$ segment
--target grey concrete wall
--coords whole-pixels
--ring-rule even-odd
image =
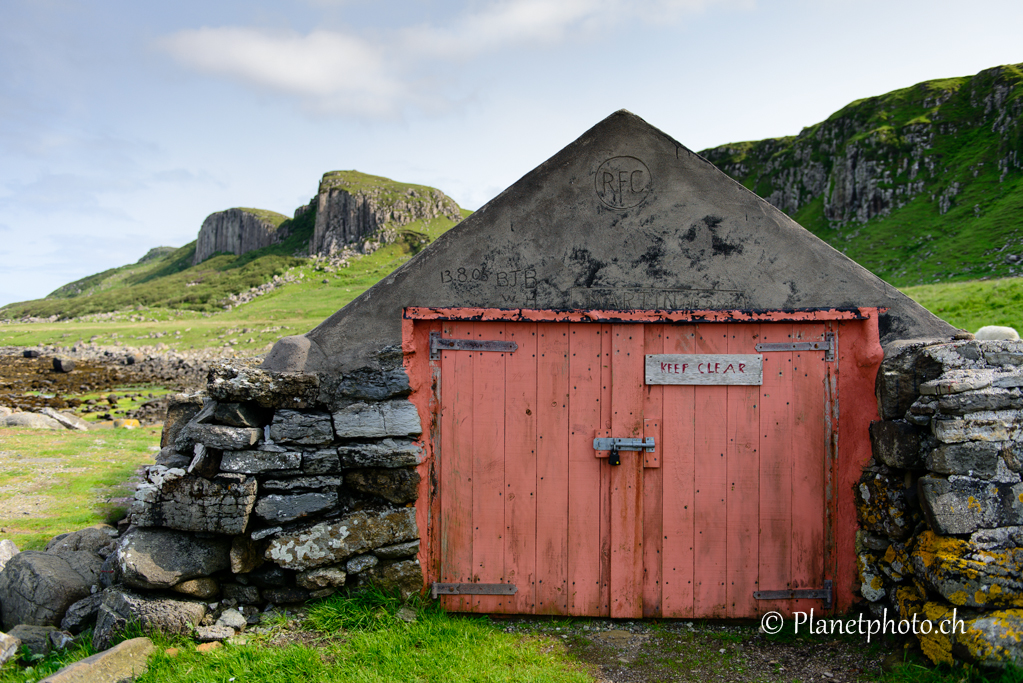
[[[375,349],[399,343],[402,308],[408,306],[454,306],[559,309],[777,310],[869,306],[889,309],[880,319],[882,342],[913,337],[948,337],[957,331],[819,239],[684,146],[629,112],[620,111],[605,119],[447,233],[413,259],[304,336],[281,339],[267,357],[264,368],[281,371],[336,372],[365,365]]]

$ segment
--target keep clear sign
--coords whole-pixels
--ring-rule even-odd
[[[646,356],[645,371],[647,385],[762,385],[762,354],[654,354]]]

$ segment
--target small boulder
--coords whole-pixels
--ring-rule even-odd
[[[201,577],[180,583],[172,587],[173,592],[203,600],[211,600],[216,598],[220,593],[220,588],[216,580],[210,577]]]
[[[0,632],[0,664],[3,664],[17,656],[21,646],[21,640],[6,633]]]
[[[66,358],[53,358],[53,367],[54,371],[62,373],[69,373],[73,371],[76,365],[74,361]]]
[[[20,552],[14,542],[8,539],[0,540],[0,569],[1,571],[8,561]]]
[[[24,551],[14,556],[0,573],[0,608],[4,628],[9,629],[19,624],[56,626],[72,604],[91,594],[91,585],[63,558],[57,555],[35,551]]]
[[[132,681],[141,676],[148,670],[148,658],[156,648],[147,636],[127,640],[109,649],[73,663],[44,679],[39,683],[98,683]]]
[[[15,625],[7,634],[21,641],[22,646],[28,649],[29,653],[33,655],[45,656],[52,650],[52,644],[50,640],[50,634],[58,630],[52,626],[43,626],[23,624]]]
[[[0,417],[0,427],[22,427],[40,429],[63,430],[64,426],[52,418],[38,413],[15,412],[5,417]]]
[[[22,356],[25,358],[39,358],[41,355],[41,351],[34,349],[30,349],[23,351]]]
[[[202,643],[215,643],[219,645],[219,641],[223,641],[236,635],[236,631],[229,627],[218,625],[200,626],[195,628],[194,632],[194,636],[196,640]]]
[[[200,538],[192,534],[163,529],[146,529],[136,528],[124,536],[118,545],[114,555],[119,566],[123,582],[128,586],[147,589],[171,587],[194,578],[209,576],[230,566],[229,552],[230,544],[225,538]]]
[[[104,595],[100,592],[96,592],[70,605],[60,623],[60,629],[76,634],[81,633],[93,622]]]
[[[49,407],[44,407],[38,410],[42,414],[52,418],[58,422],[67,429],[82,431],[88,431],[90,425],[86,421],[71,413],[67,413],[59,412]]]
[[[122,589],[112,588],[104,592],[104,597],[98,612],[96,626],[93,632],[93,646],[98,650],[106,649],[128,624],[136,624],[144,630],[153,630],[168,634],[188,635],[202,620],[206,613],[206,605],[201,602],[140,595]]]

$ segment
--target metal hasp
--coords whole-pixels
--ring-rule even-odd
[[[481,351],[498,352],[514,352],[518,347],[516,342],[481,340],[442,338],[439,332],[430,332],[430,360],[441,360],[440,351],[447,350]]]
[[[609,464],[613,466],[620,465],[620,461],[619,452],[623,450],[638,451],[644,451],[650,453],[654,452],[654,437],[648,437],[644,439],[636,438],[618,438],[596,437],[593,442],[595,451],[609,451]]]
[[[517,593],[517,585],[508,583],[432,583],[431,588],[431,596],[435,599],[440,595],[512,595]]]
[[[824,588],[817,589],[778,590],[772,591],[757,591],[753,593],[754,598],[759,600],[813,599],[822,600],[824,601],[823,609],[831,609],[833,600],[832,580],[824,580]]]
[[[599,438],[594,438],[593,444],[594,450],[601,451],[609,451],[614,449],[621,451],[637,451],[654,452],[655,448],[655,444],[654,437],[640,438]]]
[[[821,341],[766,343],[759,343],[754,346],[758,352],[810,351],[819,350],[825,351],[825,361],[830,362],[834,361],[836,346],[834,333],[829,332],[825,334],[825,339]]]

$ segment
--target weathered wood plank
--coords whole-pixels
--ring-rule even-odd
[[[505,469],[505,574],[509,583],[514,583],[519,591],[507,599],[508,612],[526,614],[533,613],[535,606],[536,516],[536,436],[537,344],[535,323],[508,323],[506,330],[507,339],[518,344],[518,350],[506,356]]]
[[[642,472],[643,482],[643,617],[658,618],[662,612],[662,572],[661,559],[663,540],[663,477],[659,461],[664,453],[660,427],[664,386],[646,386],[644,392],[644,429],[641,437],[654,437],[655,452],[651,454],[642,453],[644,468]],[[644,325],[644,353],[655,354],[663,352],[665,325]]]
[[[728,491],[726,454],[728,441],[727,436],[731,427],[728,422],[727,386],[700,386],[695,389],[696,434],[695,445],[695,533],[694,610],[697,616],[719,618],[726,616],[727,592],[725,582],[727,567],[727,513],[726,500]],[[698,325],[695,349],[704,354],[724,353],[727,349],[726,326],[709,324]]]
[[[643,453],[634,451],[622,451],[620,465],[611,467],[611,579],[610,608],[612,618],[638,618],[643,616],[642,570],[643,566]],[[632,325],[612,325],[611,387],[612,393],[612,434],[618,438],[641,437],[643,430],[643,327]]]
[[[672,492],[663,499],[662,610],[664,618],[682,618],[693,617],[694,533],[694,483],[696,419],[695,407],[695,386],[670,386],[663,389],[662,412],[662,473],[664,490]],[[665,326],[664,347],[665,352],[685,353],[694,351],[696,326],[690,325]]]
[[[757,590],[759,517],[759,441],[760,423],[759,410],[761,390],[759,386],[729,386],[728,391],[728,441],[726,454],[728,487],[727,494],[727,570],[726,578],[727,606],[726,614],[730,618],[753,618],[759,614],[753,592]],[[759,324],[738,324],[728,326],[728,352],[741,353],[752,349],[759,338]]]
[[[568,614],[568,580],[569,422],[569,358],[568,323],[551,323],[538,325],[537,344],[537,476],[537,598],[536,614]]]
[[[472,444],[473,406],[473,357],[466,352],[443,351],[441,361],[442,404],[441,415],[441,451],[438,455],[441,473],[441,562],[440,583],[466,583],[472,580],[472,529],[473,467]],[[472,598],[463,596],[442,596],[441,605],[447,610],[464,612],[472,609]],[[447,337],[468,339],[472,338],[472,323],[453,322],[445,324],[444,333]]]
[[[824,390],[825,367],[824,353],[817,351],[798,351],[793,353],[792,383],[793,387],[792,439],[794,444],[798,444],[792,464],[792,534],[791,575],[794,588],[821,588],[824,578],[824,497],[825,441],[824,416],[825,407]],[[793,324],[793,341],[810,341],[823,340],[826,330],[824,324]],[[812,608],[821,611],[821,601],[796,600],[792,602],[793,610],[807,612]]]
[[[772,352],[764,356],[764,380],[760,410],[761,441],[760,474],[760,496],[759,591],[792,589],[791,580],[792,491],[793,433],[791,428],[793,415],[792,352]],[[792,342],[793,325],[789,323],[763,323],[761,327],[761,342]],[[760,604],[760,608],[791,613],[791,601],[773,601]]]
[[[602,609],[600,515],[601,486],[600,463],[594,456],[592,440],[594,430],[601,426],[601,344],[600,325],[577,324],[570,326],[569,343],[570,356],[569,447],[569,514],[568,553],[569,596],[568,611],[572,615],[591,616],[600,614]]]

